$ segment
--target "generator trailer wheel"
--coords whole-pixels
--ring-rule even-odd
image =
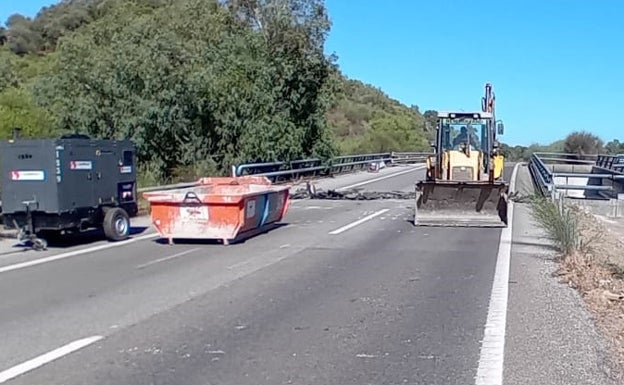
[[[130,229],[130,221],[129,216],[126,211],[118,207],[107,209],[103,222],[103,229],[106,237],[112,241],[119,241],[127,239],[129,237]]]

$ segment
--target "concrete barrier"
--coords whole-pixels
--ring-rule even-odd
[[[570,202],[581,207],[584,207],[588,209],[594,214],[600,215],[609,218],[620,218],[624,217],[624,193],[620,199],[597,200],[579,199],[569,199],[569,203]]]

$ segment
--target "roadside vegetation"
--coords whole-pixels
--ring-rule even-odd
[[[576,216],[568,206],[544,197],[536,196],[531,198],[532,213],[534,218],[543,229],[556,248],[564,255],[572,255],[580,246],[579,241],[578,222]]]
[[[573,204],[558,205],[547,198],[532,198],[531,204],[535,220],[545,231],[558,251],[558,269],[556,275],[564,283],[578,291],[592,314],[598,327],[609,342],[614,353],[612,358],[619,370],[618,376],[624,381],[624,256],[621,251],[624,247],[624,236],[611,230],[587,209]]]
[[[230,165],[242,162],[286,161],[306,157],[325,158],[341,154],[384,151],[428,151],[433,128],[427,122],[433,112],[421,113],[417,107],[403,105],[373,86],[345,77],[337,66],[335,56],[324,54],[324,44],[331,27],[330,18],[321,0],[129,0],[64,0],[53,6],[44,8],[32,19],[19,15],[12,15],[0,31],[0,138],[10,138],[13,127],[20,127],[24,137],[55,137],[64,133],[84,133],[96,138],[129,138],[137,143],[142,186],[226,173]]]
[[[509,161],[528,161],[532,154],[536,152],[562,152],[581,155],[604,154],[619,154],[624,153],[624,144],[617,139],[613,139],[606,143],[602,139],[590,132],[581,130],[570,133],[566,138],[556,141],[548,145],[533,144],[529,146],[510,146],[504,143],[501,144],[501,151]]]
[[[550,239],[558,254],[558,267],[557,276],[564,282],[577,290],[594,316],[599,327],[612,345],[615,353],[614,359],[624,374],[624,253],[624,236],[621,231],[624,227],[609,229],[609,219],[604,220],[579,204],[575,204],[563,200],[553,201],[550,197],[532,196],[529,200],[532,215],[535,222],[543,229],[546,236]],[[620,148],[612,148],[607,152],[598,138],[593,135],[585,133],[574,133],[564,140],[565,151],[582,155],[590,153],[621,152]],[[620,143],[614,140],[611,145]]]

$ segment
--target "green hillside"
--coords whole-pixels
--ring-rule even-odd
[[[352,153],[396,151],[430,151],[429,144],[433,137],[435,123],[426,125],[424,116],[419,112],[417,107],[408,107],[392,99],[380,90],[356,80],[347,79],[341,76],[339,80],[340,91],[337,95],[336,101],[328,113],[329,124],[333,129],[337,143],[342,153]],[[424,114],[429,117],[431,112]]]

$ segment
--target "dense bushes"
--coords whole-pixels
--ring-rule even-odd
[[[343,152],[426,149],[425,122],[420,112],[396,102],[380,91],[357,81],[346,79],[337,68],[334,57],[325,55],[324,44],[331,23],[321,0],[218,1],[214,0],[72,0],[44,9],[32,20],[17,15],[10,18],[6,30],[0,31],[0,43],[4,43],[0,55],[0,136],[7,137],[12,126],[22,127],[27,136],[55,136],[62,132],[78,132],[105,138],[132,138],[138,145],[143,180],[148,183],[173,179],[185,179],[208,173],[223,173],[232,163],[281,160],[314,156],[324,158]]]

